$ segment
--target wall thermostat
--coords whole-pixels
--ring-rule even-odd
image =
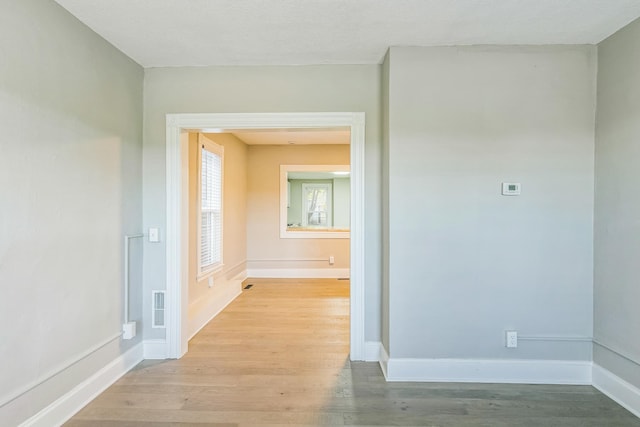
[[[509,196],[521,195],[521,184],[519,183],[502,183],[502,195]]]

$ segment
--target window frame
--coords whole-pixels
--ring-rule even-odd
[[[222,270],[224,266],[224,166],[224,147],[200,135],[198,139],[197,162],[197,233],[196,241],[197,271],[197,280],[202,280]],[[220,157],[220,211],[219,216],[220,220],[220,231],[219,248],[220,258],[218,262],[204,266],[202,264],[202,217],[203,213],[202,204],[202,191],[203,149],[209,152]]]
[[[288,214],[287,209],[287,205],[290,198],[289,191],[288,174],[291,172],[350,172],[351,168],[350,165],[342,165],[338,164],[326,165],[308,165],[280,164],[280,217],[279,221],[280,233],[280,239],[349,239],[351,224],[348,231],[329,231],[323,230],[305,231],[289,230],[287,226]],[[350,183],[350,193],[354,192],[353,182]],[[353,196],[350,195],[350,201]],[[350,213],[350,219],[352,218]]]
[[[316,228],[321,229],[333,227],[332,209],[333,195],[333,184],[331,183],[304,182],[301,184],[302,190],[302,196],[301,200],[302,206],[302,226],[310,228]],[[325,226],[321,225],[312,225],[308,224],[308,218],[309,210],[307,196],[310,189],[324,189],[326,192],[326,212],[325,210],[327,224]]]

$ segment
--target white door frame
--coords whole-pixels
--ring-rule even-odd
[[[248,130],[294,128],[298,129],[347,127],[351,132],[350,156],[351,178],[350,272],[350,360],[365,360],[364,258],[364,199],[365,177],[364,173],[365,117],[364,112],[345,112],[341,113],[226,113],[204,114],[166,114],[166,186],[167,206],[166,243],[166,313],[167,317],[166,342],[167,358],[181,358],[188,350],[187,316],[188,302],[188,275],[185,251],[188,240],[187,198],[182,196],[187,193],[187,140],[183,135],[188,131],[200,131],[204,129]]]

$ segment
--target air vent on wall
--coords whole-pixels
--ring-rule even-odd
[[[152,299],[153,303],[152,312],[152,328],[165,328],[165,291],[152,291]]]

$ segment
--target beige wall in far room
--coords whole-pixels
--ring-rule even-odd
[[[280,165],[301,165],[350,164],[350,145],[319,145],[273,146],[251,145],[248,151],[248,164],[247,255],[248,270],[265,269],[288,269],[349,268],[349,239],[280,239],[279,231]],[[326,258],[327,262],[317,261],[293,261],[297,259],[319,259]],[[335,256],[335,265],[329,265],[328,260],[329,256]],[[259,260],[284,260],[282,261],[261,261]]]

